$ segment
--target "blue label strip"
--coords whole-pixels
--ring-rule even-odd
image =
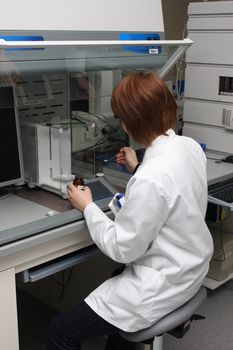
[[[44,41],[44,40],[43,36],[7,36],[2,36],[1,34],[0,39],[4,39],[6,41]],[[34,50],[45,50],[42,48],[9,48],[5,50],[8,51],[17,51]]]
[[[119,36],[119,40],[160,40],[160,35],[157,33],[121,33]],[[128,51],[136,52],[137,53],[150,54],[154,53],[159,54],[161,53],[161,47],[152,45],[153,46],[125,46],[122,48]]]

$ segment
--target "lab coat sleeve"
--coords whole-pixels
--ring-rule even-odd
[[[156,237],[162,225],[169,213],[169,208],[167,199],[162,190],[158,186],[146,179],[137,179],[132,179],[130,187],[127,191],[125,204],[118,213],[113,221],[106,216],[94,203],[90,203],[84,210],[84,216],[90,233],[94,241],[101,251],[114,260],[121,263],[129,263],[143,255],[148,248],[150,244]]]

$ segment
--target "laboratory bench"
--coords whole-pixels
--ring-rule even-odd
[[[233,164],[221,162],[221,160],[224,156],[223,154],[214,152],[207,152],[207,175],[208,185],[210,186],[216,184],[224,182],[226,180],[233,178]],[[218,280],[208,277],[205,278],[204,282],[204,286],[208,288],[213,290],[217,288],[233,278],[233,272],[228,274],[224,279]],[[232,212],[233,208],[231,204],[226,203],[226,208]],[[215,205],[217,208],[217,201]],[[220,232],[217,233],[220,235]]]
[[[16,283],[15,276],[19,274],[24,282],[33,282],[62,270],[76,265],[98,255],[99,251],[93,242],[88,231],[82,214],[77,210],[72,208],[67,200],[49,192],[36,189],[32,189],[22,188],[10,196],[5,198],[0,201],[0,221],[1,225],[0,238],[0,309],[1,313],[0,324],[0,331],[1,347],[5,350],[19,350],[18,339],[17,310],[16,295]],[[103,179],[94,179],[88,184],[94,193],[94,200],[99,207],[105,211],[108,216],[112,215],[108,207],[109,202],[115,193],[115,189],[111,186]]]

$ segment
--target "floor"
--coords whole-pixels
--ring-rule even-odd
[[[198,313],[205,316],[207,320],[194,321],[190,330],[183,339],[179,340],[170,336],[165,336],[164,350],[229,350],[233,350],[233,281],[230,281],[214,291],[208,291],[208,297],[205,303],[200,309]]]
[[[191,326],[191,330],[181,339],[177,339],[169,335],[165,335],[164,340],[164,350],[233,350],[233,280],[213,291],[208,291],[208,297],[205,303],[198,312],[206,317],[206,320],[194,321]],[[49,320],[55,315],[55,311],[23,292],[18,291],[18,300],[20,345],[20,350],[46,350],[46,345],[47,329]],[[99,350],[104,349],[104,339],[95,339],[94,341],[83,344],[83,350]]]

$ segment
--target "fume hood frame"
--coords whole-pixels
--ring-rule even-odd
[[[194,42],[188,38],[181,40],[123,40],[93,40],[83,41],[85,40],[78,41],[72,40],[58,41],[60,40],[50,41],[46,40],[42,41],[7,41],[3,39],[0,39],[0,49],[4,50],[8,49],[29,49],[27,50],[34,49],[59,48],[70,47],[74,48],[97,47],[132,47],[138,46],[163,47],[171,47],[177,46],[176,50],[173,53],[159,71],[158,75],[163,79],[166,75],[174,66],[179,59],[184,55],[187,50]],[[160,55],[158,54],[152,54],[155,57]]]

